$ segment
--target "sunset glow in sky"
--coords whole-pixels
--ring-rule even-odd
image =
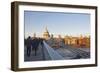
[[[53,12],[48,12],[32,11],[24,11],[24,21],[25,29],[24,27],[25,31],[25,37],[32,36],[33,36],[34,33],[36,33],[36,36],[42,37],[44,30],[45,32],[45,27],[47,27],[50,34],[58,35],[60,34],[62,36],[68,35],[72,35],[72,36],[81,34],[83,35],[90,34],[90,16],[89,14],[77,13],[69,13]]]

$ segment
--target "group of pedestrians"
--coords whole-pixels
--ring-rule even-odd
[[[34,54],[36,57],[37,53],[39,44],[41,44],[42,48],[43,46],[43,39],[39,38],[35,38],[33,39],[29,36],[25,41],[25,45],[27,49],[27,56],[30,57],[32,51],[34,51]]]

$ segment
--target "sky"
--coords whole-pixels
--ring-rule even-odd
[[[72,13],[56,12],[50,12],[34,11],[24,11],[24,25],[25,29],[24,27],[25,32],[24,30],[25,38],[27,38],[29,36],[33,36],[33,35],[35,32],[37,37],[42,37],[43,33],[43,31],[44,33],[46,26],[50,34],[53,34],[54,36],[59,35],[63,36],[67,35],[71,35],[74,36],[82,34],[83,35],[90,34],[90,14],[82,13]]]

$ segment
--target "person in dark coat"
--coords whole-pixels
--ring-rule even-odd
[[[45,60],[45,56],[44,47],[43,39],[40,39],[40,44],[42,48],[41,47],[42,50],[43,60]]]
[[[29,36],[26,41],[27,52],[27,56],[31,57],[30,56],[31,54],[31,50],[32,42],[31,37]]]
[[[39,39],[38,38],[34,38],[32,41],[32,51],[33,49],[36,57],[37,53],[37,52],[39,44]]]

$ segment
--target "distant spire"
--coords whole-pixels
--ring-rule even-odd
[[[47,25],[45,28],[45,32],[48,32]]]
[[[45,31],[49,31],[47,29],[47,25],[45,29],[47,30]]]
[[[36,37],[36,33],[35,34],[34,32],[33,37]]]

